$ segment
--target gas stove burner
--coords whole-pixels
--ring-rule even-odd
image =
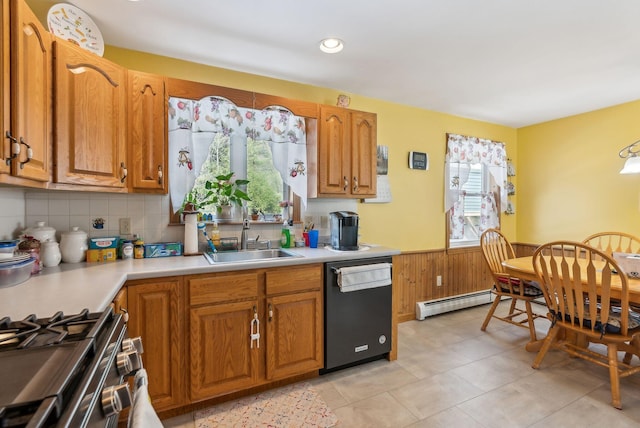
[[[68,315],[58,312],[47,318],[41,318],[31,315],[22,320],[13,321],[8,317],[0,319],[0,377],[3,385],[0,389],[0,427],[25,426],[43,427],[56,426],[82,427],[109,426],[117,422],[118,405],[114,408],[104,407],[104,403],[127,403],[128,386],[124,378],[135,373],[142,366],[139,355],[142,351],[140,339],[126,339],[127,327],[122,315],[116,313],[110,308],[102,312],[91,313],[86,309],[76,314]]]
[[[12,321],[7,317],[0,320],[0,351],[8,349],[19,349],[31,347],[48,346],[65,342],[81,340],[88,337],[92,337],[90,332],[103,314],[90,313],[86,308],[82,312],[67,317],[60,311],[48,318],[39,319],[33,314],[20,321]]]

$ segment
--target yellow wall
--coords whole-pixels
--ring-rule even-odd
[[[640,101],[628,103],[579,115],[518,129],[518,155],[521,160],[517,166],[518,181],[517,194],[517,238],[518,242],[539,243],[559,239],[581,240],[590,234],[602,231],[623,231],[640,236],[640,176],[618,174],[624,163],[618,156],[619,150],[640,138]]]
[[[389,146],[389,177],[392,193],[392,202],[388,204],[358,204],[357,210],[360,215],[362,238],[364,242],[373,242],[398,248],[404,251],[445,248],[445,219],[443,211],[443,173],[445,146],[445,133],[450,132],[492,139],[505,142],[510,156],[516,158],[516,129],[467,119],[364,97],[348,93],[351,98],[350,108],[378,113],[378,144]],[[236,72],[108,46],[104,56],[128,68],[152,72],[169,76],[308,101],[334,105],[340,91]],[[411,170],[407,167],[410,150],[428,152],[430,157],[430,169],[426,171]],[[515,216],[504,217],[503,227],[508,236],[515,237]]]
[[[405,251],[443,248],[445,244],[445,220],[443,210],[443,169],[446,132],[450,132],[492,139],[507,143],[507,153],[516,166],[516,194],[513,198],[517,215],[503,217],[503,230],[512,241],[537,244],[551,240],[565,238],[579,240],[595,231],[620,230],[640,235],[640,175],[618,175],[624,161],[616,155],[621,148],[640,138],[640,101],[517,129],[467,119],[350,94],[351,108],[378,113],[378,143],[389,146],[389,170],[393,201],[389,204],[358,204],[358,211],[361,216],[363,240],[400,248]],[[107,46],[104,56],[126,67],[180,78],[325,104],[335,104],[339,90],[311,86],[243,73]],[[430,170],[425,172],[407,169],[407,158],[409,150],[426,151],[430,157]],[[51,3],[46,0],[26,0],[43,22]]]

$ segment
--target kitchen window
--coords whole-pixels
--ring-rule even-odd
[[[448,224],[448,248],[475,246],[479,245],[479,238],[484,230],[500,227],[500,211],[506,210],[506,155],[503,143],[455,134],[447,134],[447,149],[445,165],[445,207]]]
[[[245,178],[250,181],[246,189],[251,199],[247,207],[266,214],[280,214],[285,200],[288,206],[294,192],[306,204],[306,134],[305,119],[294,115],[284,107],[269,107],[261,110],[239,107],[225,98],[211,96],[196,100],[170,97],[169,102],[169,149],[170,163],[169,172],[171,201],[175,212],[179,209],[186,194],[193,189],[203,188],[205,180],[213,180],[215,176],[233,171],[235,179]],[[215,207],[208,210],[215,215]],[[240,213],[236,213],[235,218],[240,219]]]

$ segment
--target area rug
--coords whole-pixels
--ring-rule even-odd
[[[337,418],[309,383],[303,382],[272,390],[218,405],[195,413],[195,428],[215,428],[219,427],[242,428],[266,427],[271,428],[310,428],[314,427],[323,428],[333,427],[337,422]]]

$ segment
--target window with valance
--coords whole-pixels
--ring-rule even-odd
[[[444,205],[449,223],[449,247],[478,245],[480,236],[485,229],[500,227],[500,212],[507,209],[507,157],[504,143],[486,139],[455,134],[447,134],[447,147],[445,159],[445,198]]]
[[[244,178],[251,180],[246,190],[251,199],[247,207],[265,212],[279,212],[291,189],[306,206],[307,192],[305,118],[296,116],[284,107],[274,106],[259,110],[241,107],[222,97],[209,96],[198,100],[170,97],[169,102],[169,164],[170,198],[175,211],[180,208],[185,197],[191,190],[218,175],[234,171],[235,179]]]

